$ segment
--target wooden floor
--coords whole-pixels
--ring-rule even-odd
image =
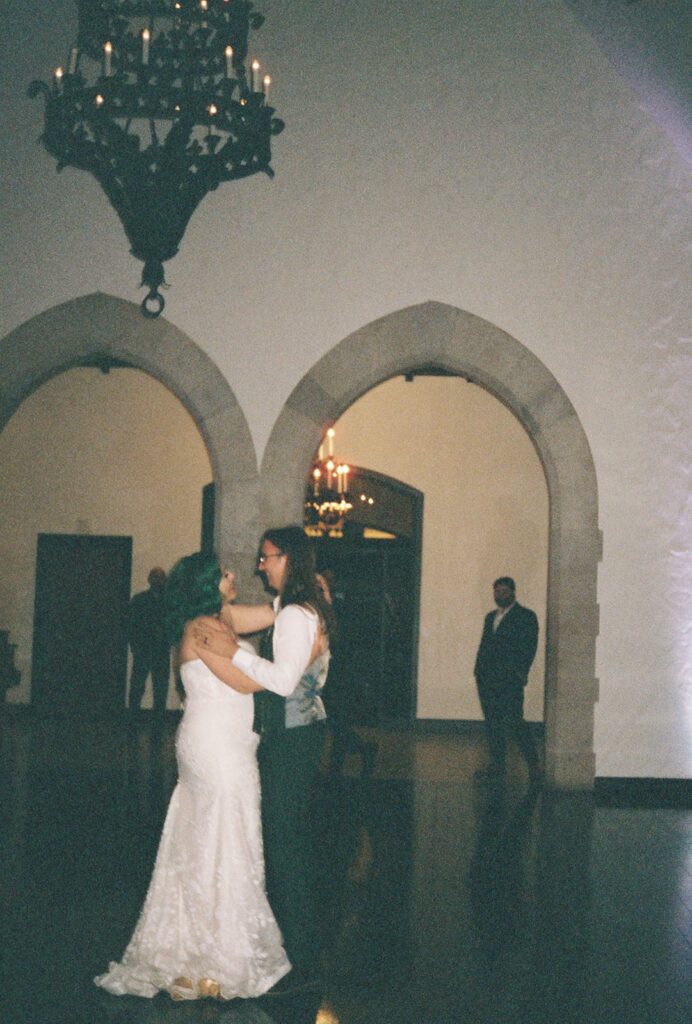
[[[163,994],[152,1000],[112,997],[93,987],[92,977],[121,954],[133,928],[149,878],[167,802],[175,780],[172,721],[157,738],[146,721],[132,728],[119,721],[68,722],[5,714],[1,732],[0,1021],[5,1024],[397,1024],[685,1024],[692,1019],[689,985],[692,950],[692,812],[681,810],[596,807],[590,795],[528,794],[522,766],[514,764],[507,785],[496,791],[473,782],[473,772],[484,760],[478,735],[421,736],[392,732],[380,735],[377,768],[372,778],[361,778],[358,761],[348,762],[344,778],[322,777],[316,805],[321,894],[326,941],[323,990],[319,995],[247,1002],[174,1004]]]

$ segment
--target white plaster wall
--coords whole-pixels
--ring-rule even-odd
[[[132,593],[146,589],[148,572],[154,564],[170,568],[177,558],[199,548],[202,487],[212,479],[208,455],[194,422],[179,401],[164,386],[140,371],[120,368],[105,375],[94,369],[74,369],[52,379],[27,398],[0,435],[0,557],[0,627],[10,630],[10,640],[18,645],[14,661],[23,674],[20,686],[7,692],[9,702],[28,703],[30,691],[37,533],[66,533],[133,536]],[[169,687],[169,706],[178,706],[173,685]],[[151,706],[151,685],[148,681],[144,706]]]
[[[542,467],[529,438],[514,416],[490,394],[460,378],[418,378],[410,384],[398,377],[368,392],[339,419],[336,426],[336,450],[340,459],[390,475],[424,492],[417,716],[422,718],[481,719],[473,670],[484,614],[493,607],[491,583],[500,575],[514,576],[520,601],[538,614],[541,642],[526,691],[525,716],[532,720],[543,720],[544,674],[544,638],[548,547],[548,494]]]
[[[258,5],[268,17],[254,47],[273,72],[275,103],[288,128],[274,143],[276,180],[254,179],[222,187],[202,203],[168,272],[167,314],[215,360],[241,402],[260,456],[283,402],[311,365],[342,337],[387,312],[432,298],[482,316],[519,339],[547,365],[574,404],[592,446],[599,482],[605,555],[600,578],[601,630],[598,659],[601,693],[596,726],[597,773],[604,775],[686,776],[692,774],[692,643],[688,450],[690,428],[687,275],[689,170],[668,138],[560,0],[466,0],[354,0],[346,5],[314,0],[266,0]],[[31,22],[35,5],[16,0],[3,28],[6,57],[0,64],[0,95],[5,127],[0,176],[7,183],[2,223],[0,336],[42,309],[97,289],[132,298],[140,275],[114,214],[93,180],[69,169],[60,176],[35,142],[41,131],[41,103],[22,98],[23,84],[63,61],[76,31],[71,0],[42,6],[39,25]]]

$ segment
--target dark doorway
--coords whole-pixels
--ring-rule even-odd
[[[318,568],[330,570],[334,577],[333,598],[339,627],[333,674],[348,703],[348,717],[352,723],[372,726],[402,724],[414,721],[416,716],[416,695],[423,495],[420,491],[385,475],[353,466],[352,494],[372,498],[372,503],[356,500],[345,524],[342,536],[315,536]]]
[[[44,712],[63,713],[80,716],[109,713],[124,707],[127,663],[127,619],[131,580],[132,537],[38,534],[32,669],[32,704]]]
[[[203,487],[202,492],[202,505],[201,526],[200,551],[206,554],[213,554],[214,548],[214,529],[215,507],[215,485],[213,481]]]

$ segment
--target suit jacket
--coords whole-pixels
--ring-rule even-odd
[[[482,636],[475,664],[474,673],[478,683],[493,682],[526,685],[530,668],[536,654],[538,639],[538,620],[533,611],[516,602],[513,606],[503,617],[496,631],[492,630],[496,611],[489,612],[485,618]]]
[[[170,646],[166,633],[164,596],[163,591],[156,593],[150,589],[134,595],[130,602],[128,621],[128,638],[132,651],[142,656],[164,659],[169,656]]]

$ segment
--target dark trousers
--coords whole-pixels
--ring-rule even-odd
[[[523,718],[524,690],[522,685],[504,680],[478,680],[478,691],[485,722],[491,765],[499,771],[504,771],[506,756],[506,739],[508,735],[515,739],[530,769],[538,767],[539,761],[529,726]]]
[[[149,652],[133,651],[133,662],[130,680],[129,705],[130,710],[139,710],[148,676],[151,672],[152,679],[154,712],[161,717],[165,712],[166,708],[170,669],[170,658],[167,651],[165,657],[154,656]]]
[[[258,751],[261,787],[263,833],[268,899],[282,932],[287,955],[295,969],[319,970],[320,933],[315,894],[316,870],[310,813],[313,802],[315,780],[324,745],[325,731],[323,723],[263,734]]]

